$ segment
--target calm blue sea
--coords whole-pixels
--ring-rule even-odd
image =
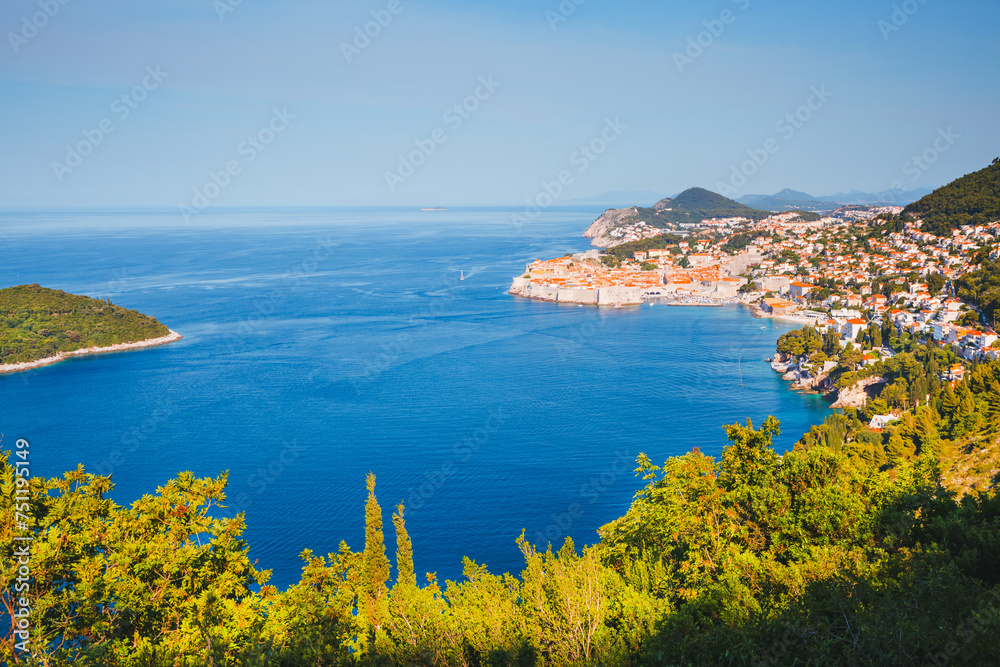
[[[366,472],[375,472],[391,550],[390,507],[404,500],[418,570],[457,579],[465,555],[498,571],[519,571],[522,561],[514,540],[524,529],[531,541],[593,543],[599,526],[623,514],[641,483],[632,473],[635,456],[644,451],[656,462],[696,447],[716,455],[725,444],[723,424],[775,415],[782,421],[784,449],[828,412],[821,399],[792,392],[764,362],[786,325],[754,319],[745,309],[649,306],[610,310],[522,300],[505,292],[528,261],[588,249],[581,233],[600,211],[582,208],[551,211],[537,222],[515,230],[506,209],[462,209],[438,212],[390,209],[234,210],[205,213],[184,225],[173,211],[8,212],[0,214],[0,286],[32,283],[103,298],[154,316],[185,337],[177,343],[139,351],[85,357],[20,374],[0,376],[0,428],[7,444],[20,437],[30,440],[34,475],[55,476],[82,463],[89,471],[113,474],[115,501],[127,505],[185,469],[206,477],[229,471],[230,512],[244,510],[251,553],[281,587],[299,579],[301,551],[335,552],[341,540],[362,549]]]

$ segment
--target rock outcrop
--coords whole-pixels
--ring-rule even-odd
[[[774,371],[782,374],[782,379],[794,383],[794,388],[818,391],[829,397],[835,397],[835,401],[831,404],[830,408],[859,408],[864,406],[868,399],[877,397],[883,387],[887,382],[886,378],[878,376],[869,377],[858,381],[848,387],[838,390],[828,381],[829,373],[838,365],[833,361],[824,362],[822,369],[807,370],[802,368],[795,357],[781,353],[777,353],[770,364]]]
[[[825,362],[821,368],[804,368],[800,365],[800,361],[793,356],[778,352],[770,363],[772,370],[782,374],[782,379],[794,383],[796,389],[811,390],[827,393],[831,390],[827,380],[829,374],[837,365],[833,362]]]
[[[584,232],[583,237],[592,239],[590,245],[600,248],[608,248],[622,243],[624,241],[611,238],[608,234],[613,229],[624,224],[627,219],[638,215],[638,210],[635,206],[621,209],[608,209]]]
[[[837,393],[837,399],[831,406],[831,408],[858,408],[863,407],[868,399],[876,397],[881,389],[880,385],[884,386],[887,382],[886,378],[878,376],[865,378],[849,386],[839,390]]]
[[[771,368],[775,371],[784,374],[796,365],[794,358],[783,353],[777,353],[771,362]]]

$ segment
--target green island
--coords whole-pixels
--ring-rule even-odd
[[[139,342],[169,336],[169,329],[152,317],[113,304],[108,300],[101,300],[67,293],[33,284],[0,289],[0,366],[33,362],[88,348],[102,348]]]

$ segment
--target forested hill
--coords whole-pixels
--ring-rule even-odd
[[[664,222],[685,223],[700,223],[702,219],[712,218],[735,217],[740,216],[755,220],[767,218],[772,213],[755,209],[718,194],[698,187],[692,187],[673,198],[666,198],[656,203],[653,208],[657,219]]]
[[[995,325],[997,316],[1000,315],[1000,263],[991,261],[984,261],[979,268],[962,276],[955,281],[955,286],[959,297],[978,306],[988,322]]]
[[[150,316],[114,305],[110,302],[50,289],[34,284],[0,289],[0,364],[27,362],[53,356],[59,352],[67,352],[94,346],[104,347],[121,343],[130,343],[168,335],[168,328]]]
[[[906,206],[902,214],[925,220],[921,230],[940,236],[950,236],[952,230],[963,225],[985,224],[1000,220],[1000,158],[996,158],[991,165],[979,171],[968,174],[936,190],[921,199]]]
[[[592,244],[602,248],[618,245],[621,241],[609,235],[613,230],[634,225],[647,225],[654,228],[676,230],[679,225],[699,225],[704,219],[743,217],[752,220],[762,220],[773,214],[751,208],[716,193],[694,186],[674,197],[662,199],[651,208],[633,207],[607,210],[587,228],[584,236],[595,240]]]

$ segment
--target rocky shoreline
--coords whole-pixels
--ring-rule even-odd
[[[808,391],[821,394],[831,402],[830,409],[861,408],[873,394],[870,388],[886,384],[886,379],[877,375],[864,378],[847,387],[839,389],[827,382],[828,375],[835,367],[834,362],[826,362],[832,365],[815,374],[811,371],[802,369],[796,360],[781,353],[777,353],[770,363],[772,370],[782,374],[782,379],[793,383],[793,389]]]
[[[0,374],[22,371],[57,363],[70,357],[143,348],[169,343],[181,339],[182,335],[168,328],[169,334],[164,336],[131,343],[123,343],[102,347],[91,347],[65,352],[61,352],[53,356],[28,362],[23,362],[15,364],[0,364]]]

